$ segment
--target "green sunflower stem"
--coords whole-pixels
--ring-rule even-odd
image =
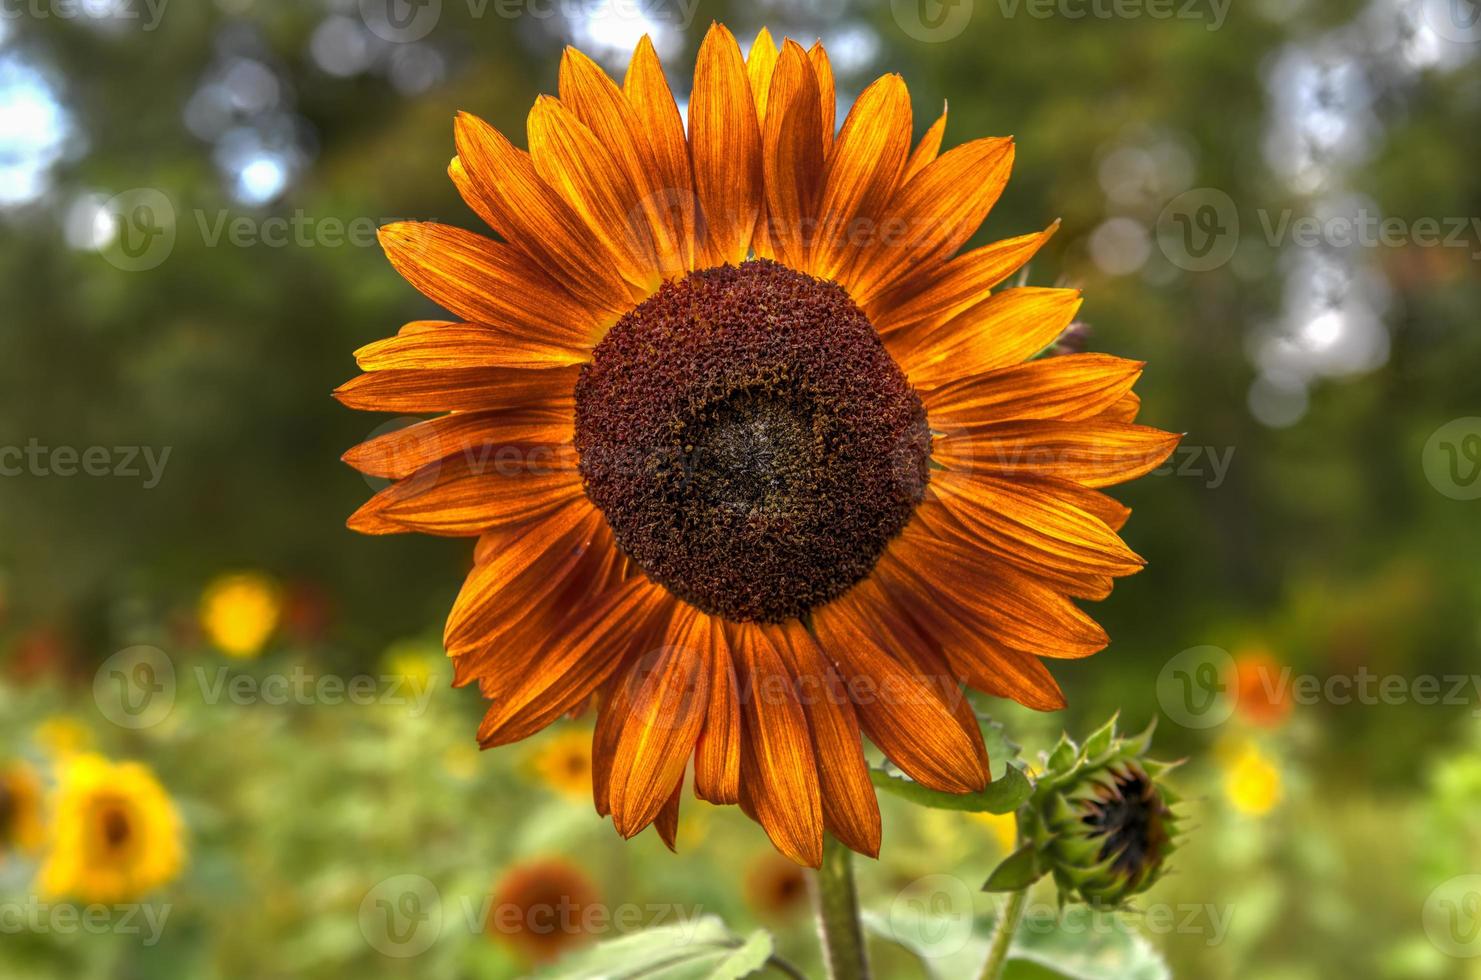
[[[1028,887],[1009,893],[999,921],[993,933],[987,958],[981,976],[981,980],[999,980],[1006,965],[1008,953],[1025,909],[1028,895]]]
[[[831,836],[825,838],[822,863],[816,875],[815,904],[828,973],[831,980],[867,980],[870,976],[852,866],[852,851]]]

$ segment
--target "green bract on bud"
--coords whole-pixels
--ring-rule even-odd
[[[1177,840],[1176,796],[1161,778],[1179,763],[1159,762],[1145,757],[1152,737],[1152,726],[1136,737],[1119,737],[1115,717],[1079,746],[1066,735],[1047,756],[1030,798],[1017,812],[1020,847],[995,870],[984,887],[991,891],[1018,891],[1048,872],[1054,876],[1062,902],[1081,901],[1096,907],[1117,907],[1151,886],[1164,872]]]

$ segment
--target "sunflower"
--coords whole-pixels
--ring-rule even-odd
[[[32,767],[24,762],[12,762],[0,767],[0,858],[12,853],[24,853],[34,851],[42,840],[42,794],[40,778]]]
[[[528,117],[528,152],[473,115],[458,114],[450,176],[466,203],[500,236],[497,240],[437,223],[396,223],[380,234],[395,269],[456,320],[414,322],[355,354],[364,373],[335,391],[350,408],[437,416],[355,447],[344,460],[390,483],[348,520],[355,531],[476,537],[475,561],[444,629],[457,685],[476,684],[491,703],[477,735],[485,747],[515,742],[594,702],[600,705],[593,746],[595,806],[627,837],[654,823],[671,848],[689,759],[696,796],[717,804],[739,803],[794,861],[819,865],[825,830],[858,852],[877,855],[881,821],[860,738],[865,735],[916,781],[945,792],[976,791],[989,780],[986,751],[960,684],[1048,711],[1065,701],[1041,657],[1086,657],[1109,641],[1073,599],[1099,599],[1144,563],[1116,535],[1130,512],[1099,489],[1149,472],[1170,453],[1178,437],[1134,424],[1141,363],[1093,353],[1033,359],[1061,336],[1081,305],[1076,289],[995,288],[1031,258],[1057,226],[958,254],[1004,189],[1015,151],[1012,138],[977,139],[941,153],[945,112],[913,148],[909,91],[897,74],[871,83],[836,129],[834,78],[826,50],[759,35],[747,56],[717,23],[699,48],[686,129],[651,43],[640,41],[621,87],[583,54],[568,48],[559,68],[559,98],[539,97]]]
[[[533,963],[548,963],[568,950],[590,943],[592,930],[600,925],[592,916],[604,914],[597,887],[580,868],[563,858],[551,857],[530,860],[508,869],[494,886],[492,901],[485,924],[485,933],[508,944]]]
[[[592,766],[591,735],[589,730],[570,729],[560,732],[546,741],[531,758],[531,766],[537,778],[555,792],[567,796],[581,796],[588,792],[591,784]]]
[[[108,903],[135,899],[176,878],[184,863],[181,822],[173,802],[146,766],[131,762],[113,763],[95,754],[73,756],[63,764],[55,805],[55,821],[39,880],[41,889],[52,896],[70,896],[86,902]]]

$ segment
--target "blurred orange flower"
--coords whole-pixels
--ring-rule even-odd
[[[592,941],[588,910],[601,903],[596,886],[584,872],[564,858],[542,858],[524,862],[508,869],[496,885],[486,925],[487,934],[508,944],[533,963],[549,962],[568,950]]]

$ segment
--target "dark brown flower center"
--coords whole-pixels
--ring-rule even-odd
[[[576,387],[576,442],[587,492],[605,515],[621,547],[649,576],[698,608],[734,621],[783,621],[835,598],[869,573],[888,542],[900,531],[925,493],[930,437],[923,406],[868,319],[841,288],[763,259],[694,273],[665,287],[620,320],[598,346]]]
[[[1161,863],[1168,844],[1166,821],[1169,811],[1150,778],[1136,766],[1127,766],[1124,771],[1113,772],[1111,785],[1102,788],[1097,799],[1090,802],[1083,821],[1104,837],[1098,859],[1103,861],[1114,856],[1113,867],[1129,875],[1135,875],[1154,868]]]
[[[0,846],[10,842],[16,835],[15,826],[18,814],[18,804],[13,790],[0,778]]]

